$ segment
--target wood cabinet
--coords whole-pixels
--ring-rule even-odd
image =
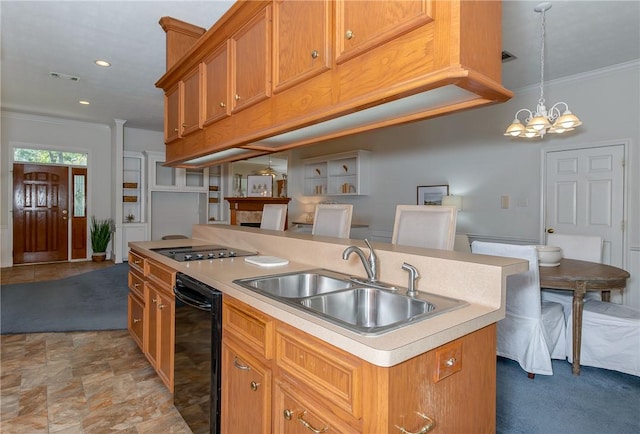
[[[332,7],[330,0],[307,0],[303,1],[291,0],[275,0],[274,5],[274,54],[274,92],[278,92],[310,78],[327,70],[331,67],[332,57],[331,43]],[[304,37],[291,37],[291,36],[304,34]]]
[[[246,23],[243,27],[230,38],[231,63],[232,113],[237,112],[264,99],[268,98],[271,94],[271,7],[269,6],[263,9]]]
[[[433,432],[467,432],[488,433],[495,432],[495,325],[491,325],[394,366],[386,368],[375,366],[293,327],[282,323],[239,301],[225,295],[223,301],[223,375],[222,425],[229,427],[252,420],[245,432],[304,433],[309,432],[363,433],[396,432],[400,426],[407,432],[426,432],[429,425],[434,424]],[[272,427],[267,428],[270,417]]]
[[[128,282],[130,290],[128,301],[128,326],[130,333],[169,390],[173,392],[174,343],[175,301],[172,290],[175,283],[175,271],[135,251],[129,251],[129,269]]]
[[[179,127],[180,135],[183,137],[197,130],[202,127],[201,112],[202,114],[201,106],[202,108],[201,99],[203,98],[201,82],[202,78],[201,69],[202,65],[198,65],[189,72],[180,82],[181,89],[180,94],[180,119],[181,123]]]
[[[336,37],[337,53],[336,62],[341,63],[396,38],[406,32],[432,21],[431,6],[433,2],[426,0],[401,1],[393,0],[379,0],[374,2],[362,1],[336,0]]]
[[[225,41],[206,58],[203,63],[203,68],[204,118],[203,122],[204,126],[230,115],[230,106],[229,102],[230,88],[229,53],[228,46],[229,42]]]
[[[207,104],[207,126],[198,134],[172,141],[166,152],[170,164],[203,165],[202,160],[186,163],[196,158],[221,152],[206,162],[213,164],[241,159],[261,153],[275,152],[347,135],[432,117],[508,100],[513,93],[501,86],[501,2],[454,0],[443,2],[432,0],[395,1],[383,0],[373,2],[338,0],[301,1],[281,0],[236,2],[222,20],[212,26],[200,39],[156,84],[167,92],[203,61],[209,69],[222,68],[225,50],[229,51],[228,59],[230,107],[221,95]],[[227,104],[218,114],[213,112],[214,105]],[[220,88],[225,77],[223,73],[218,73]]]
[[[344,195],[368,195],[370,191],[370,152],[360,151],[343,153],[311,158],[303,160],[304,174],[304,195],[308,196],[327,195],[335,196]]]
[[[180,83],[178,82],[165,92],[164,101],[165,106],[164,133],[165,143],[170,143],[180,138],[180,115],[179,111],[180,101]]]

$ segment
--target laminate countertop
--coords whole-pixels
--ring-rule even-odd
[[[505,276],[528,270],[528,261],[458,252],[397,246],[386,243],[372,243],[379,260],[380,280],[406,288],[408,275],[401,267],[405,261],[416,267],[421,275],[417,290],[464,300],[468,305],[379,335],[363,336],[291,306],[232,283],[236,279],[322,268],[356,276],[365,276],[364,269],[357,255],[353,255],[347,260],[342,260],[342,252],[350,245],[356,245],[367,251],[363,241],[322,237],[304,234],[263,230],[255,228],[224,225],[194,225],[192,239],[137,242],[129,242],[131,248],[180,272],[185,273],[277,319],[378,366],[386,367],[395,365],[500,320],[504,318]],[[185,262],[179,262],[149,250],[155,248],[189,245],[217,244],[290,260],[286,266],[263,267],[245,262],[243,257]]]

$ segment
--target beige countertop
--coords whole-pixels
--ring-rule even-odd
[[[236,279],[319,268],[323,268],[358,276],[364,276],[364,270],[358,257],[352,254],[348,261],[342,260],[342,252],[348,245],[355,245],[367,250],[362,240],[350,240],[226,225],[194,225],[193,239],[140,242],[128,243],[131,247],[164,264],[199,280],[284,322],[378,366],[392,366],[504,318],[504,300],[506,275],[528,270],[527,261],[455,252],[396,246],[386,243],[372,243],[379,258],[380,281],[406,287],[407,275],[400,267],[404,261],[416,266],[422,277],[417,290],[465,300],[467,306],[376,336],[363,336],[283,303],[244,288],[232,282]],[[280,257],[290,260],[286,266],[262,267],[245,262],[243,257],[187,262],[177,262],[148,249],[173,246],[219,244],[244,250],[256,251],[260,254]]]

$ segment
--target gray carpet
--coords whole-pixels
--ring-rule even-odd
[[[497,368],[497,434],[636,434],[640,432],[640,377],[603,369],[581,366],[581,376],[574,376],[571,371],[571,364],[566,361],[553,360],[553,376],[537,375],[532,381],[515,361],[498,357]]]
[[[123,329],[127,329],[127,297],[128,291],[127,282],[128,264],[124,263],[58,280],[19,284],[3,285],[0,289],[0,333],[5,334]]]

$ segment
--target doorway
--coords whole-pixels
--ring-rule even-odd
[[[624,166],[625,144],[616,144],[591,147],[545,151],[545,175],[544,224],[546,233],[554,232],[568,234],[601,235],[604,241],[603,263],[621,267],[623,263],[624,253],[624,201],[625,183]]]
[[[71,242],[71,259],[87,258],[86,182],[87,169],[59,165],[43,164],[13,163],[13,265],[49,262],[69,261],[69,227],[72,231]],[[70,172],[74,182],[70,193]]]

